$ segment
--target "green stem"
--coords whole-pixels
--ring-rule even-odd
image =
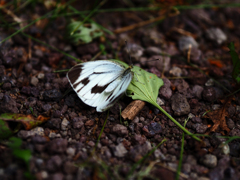
[[[164,113],[162,114],[164,114],[171,120],[181,129],[182,129],[183,133],[184,131],[185,133],[193,138],[198,141],[202,141],[200,139],[193,134],[191,133],[186,129],[178,122],[170,115],[162,108],[156,103],[154,102],[151,103],[161,111]]]

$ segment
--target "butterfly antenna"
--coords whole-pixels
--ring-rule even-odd
[[[130,64],[133,65],[131,58],[130,52],[128,46],[127,40],[125,40],[126,47],[129,59]]]

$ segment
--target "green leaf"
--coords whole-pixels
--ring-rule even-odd
[[[74,21],[69,24],[66,29],[68,38],[69,38],[71,42],[77,45],[78,44],[88,43],[92,41],[94,39],[103,35],[103,33],[97,25],[93,23],[88,24],[88,26],[82,25],[78,26],[83,22],[78,21]],[[71,33],[74,31],[74,32],[72,35]],[[77,29],[77,30],[74,29],[78,28]]]
[[[6,122],[1,119],[0,120],[0,139],[5,139],[13,135],[13,133],[9,127],[8,126]]]
[[[235,79],[237,83],[240,83],[240,62],[239,57],[236,51],[235,50],[234,44],[235,43],[231,42],[228,47],[229,47],[230,51],[230,55],[231,55],[233,66],[233,70],[232,75],[233,79]]]
[[[22,160],[27,164],[28,164],[30,159],[31,159],[32,155],[31,156],[31,151],[27,149],[26,150],[24,149],[14,149],[13,152],[12,152],[15,157],[21,159]]]
[[[134,66],[132,70],[133,74],[134,72],[134,77],[127,90],[127,95],[133,99],[136,100],[140,100],[148,102],[154,105],[155,105],[158,96],[159,90],[159,88],[164,84],[162,79],[158,78],[155,74],[150,73],[136,66]]]

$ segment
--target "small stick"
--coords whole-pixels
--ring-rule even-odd
[[[126,119],[133,120],[135,117],[142,109],[145,105],[146,103],[144,101],[138,100],[134,100],[136,101],[133,101],[123,110],[121,114],[124,120]]]

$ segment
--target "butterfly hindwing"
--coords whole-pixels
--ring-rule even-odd
[[[98,61],[93,61],[79,64],[75,66],[68,72],[67,76],[71,85],[81,100],[85,103],[93,107],[97,107],[97,112],[101,112],[112,106],[121,96],[125,92],[133,77],[132,73],[129,68],[127,71],[126,68],[119,63],[107,60],[100,60]]]

